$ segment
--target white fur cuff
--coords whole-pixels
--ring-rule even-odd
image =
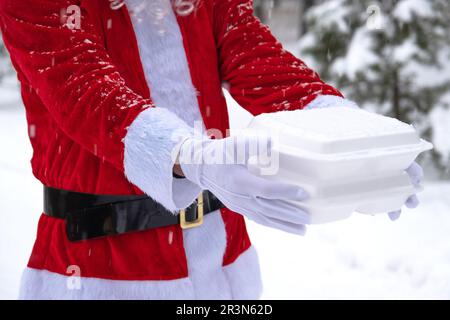
[[[129,180],[156,201],[172,212],[185,208],[191,204],[201,191],[200,187],[186,179],[173,179],[173,168],[181,143],[187,138],[192,136],[192,129],[182,120],[169,110],[162,108],[149,108],[139,114],[130,126],[124,140],[125,147],[124,154],[124,162],[125,174]]]
[[[344,107],[357,108],[359,107],[352,101],[343,98],[338,96],[330,95],[321,95],[316,98],[311,102],[309,104],[305,106],[304,110],[312,109],[317,108],[340,107],[342,106]]]

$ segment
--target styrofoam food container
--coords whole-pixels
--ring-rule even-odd
[[[406,172],[391,172],[385,175],[380,175],[372,177],[364,177],[360,179],[346,179],[345,182],[328,180],[318,181],[310,180],[292,172],[281,169],[277,176],[263,176],[266,178],[298,185],[307,191],[310,197],[306,200],[302,202],[292,202],[297,206],[304,209],[310,214],[311,220],[311,224],[321,224],[346,219],[354,212],[373,215],[379,213],[384,213],[398,210],[407,201],[408,197],[421,191],[421,187],[414,187],[411,183],[409,178]],[[250,162],[249,169],[256,174],[260,174],[260,168]]]
[[[309,200],[298,205],[306,208],[311,215],[312,223],[324,223],[344,219],[354,211],[371,214],[399,210],[409,196],[420,191],[412,186],[408,176],[404,171],[421,152],[432,149],[432,145],[421,139],[413,127],[397,120],[354,108],[336,107],[337,108],[316,109],[294,112],[281,112],[273,114],[265,114],[255,117],[249,125],[248,130],[270,132],[275,138],[273,150],[278,154],[279,168],[275,174],[264,176],[267,178],[301,185],[311,196]],[[250,171],[262,175],[263,171],[255,159],[249,163]]]
[[[403,170],[408,167],[421,152],[432,149],[432,145],[421,139],[413,127],[396,119],[383,116],[365,111],[361,109],[341,107],[306,110],[297,112],[280,112],[272,114],[263,114],[254,118],[249,125],[248,130],[270,132],[274,138],[274,149],[279,155],[280,168],[299,173],[304,176],[327,180],[363,175],[368,172],[374,174],[392,171]]]

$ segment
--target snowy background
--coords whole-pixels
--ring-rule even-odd
[[[259,252],[265,286],[263,298],[270,299],[450,299],[450,183],[445,176],[449,168],[441,162],[450,155],[450,113],[440,99],[428,112],[420,116],[431,120],[434,131],[430,138],[436,144],[443,157],[439,157],[439,166],[433,162],[426,162],[429,178],[425,184],[425,190],[420,196],[421,206],[414,210],[405,210],[400,220],[392,222],[384,215],[373,217],[355,214],[351,219],[326,225],[309,227],[306,237],[293,236],[249,223],[249,230],[252,240]],[[15,78],[0,46],[0,299],[16,299],[21,272],[25,266],[33,244],[37,223],[42,207],[41,184],[33,178],[30,165],[31,149],[27,135],[26,119]],[[277,37],[294,53],[312,65],[320,62],[305,58],[301,51],[304,44],[312,39],[303,23],[308,12],[299,5],[299,1],[287,1],[256,0],[257,12],[272,28]],[[233,127],[243,126],[250,116],[228,97]],[[423,12],[424,1],[419,0],[403,0],[398,2],[404,17],[412,14],[411,8],[418,8]],[[314,15],[327,11],[317,7],[328,3],[328,10],[339,1],[303,1]],[[365,51],[353,46],[351,61],[365,61]],[[375,104],[371,103],[369,108],[385,112]],[[443,64],[442,68],[450,66],[450,58]],[[450,96],[450,88],[442,96]],[[353,65],[344,68],[349,72]],[[341,59],[338,66],[345,66]]]

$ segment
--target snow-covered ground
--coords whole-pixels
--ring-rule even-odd
[[[0,148],[0,282],[0,299],[14,299],[17,295],[21,271],[26,265],[33,243],[36,231],[37,221],[42,208],[42,188],[38,181],[32,175],[30,162],[31,156],[31,148],[27,135],[27,129],[24,110],[19,105],[19,99],[15,91],[2,88],[0,92]],[[7,101],[6,105],[3,101]]]
[[[345,299],[349,298],[400,299],[450,299],[450,183],[428,183],[424,192],[421,196],[422,204],[418,210],[405,210],[401,219],[394,223],[385,216],[372,217],[357,215],[348,220],[327,225],[310,227],[305,237],[293,236],[250,223],[249,230],[252,240],[259,252],[265,286],[263,298],[272,299]],[[31,149],[28,141],[24,110],[18,106],[17,93],[6,90],[1,91],[0,101],[8,101],[7,105],[0,103],[0,291],[0,299],[14,299],[17,295],[21,271],[25,266],[34,241],[36,225],[42,208],[41,186],[32,176],[30,165]],[[247,115],[235,105],[231,104],[234,125],[241,123]]]

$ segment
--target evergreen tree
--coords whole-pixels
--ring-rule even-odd
[[[448,0],[393,0],[376,2],[369,0],[330,0],[318,2],[307,11],[308,32],[300,39],[300,56],[312,64],[325,80],[333,82],[351,99],[355,100],[360,106],[385,114],[414,125],[425,138],[433,140],[435,126],[429,115],[438,109],[450,109],[450,4]],[[430,155],[432,163],[443,172],[448,174],[450,155],[448,149],[441,150],[437,147]]]

